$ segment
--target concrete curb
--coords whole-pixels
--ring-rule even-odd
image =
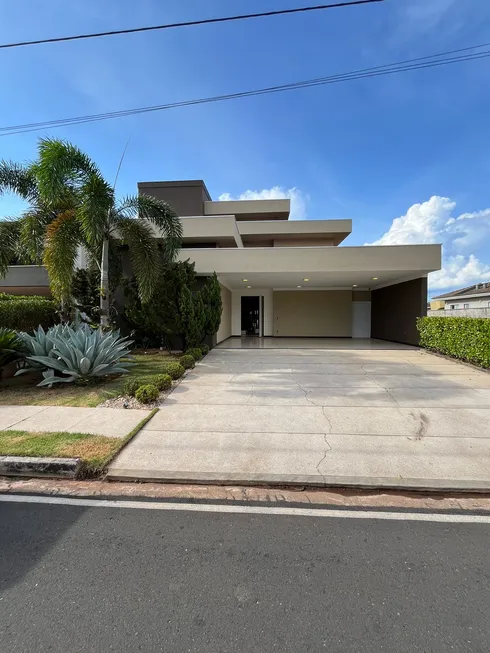
[[[374,477],[268,474],[257,474],[251,473],[246,475],[233,473],[228,474],[207,472],[197,473],[164,471],[130,470],[113,467],[106,476],[107,480],[112,481],[135,482],[150,482],[192,484],[237,485],[242,486],[269,486],[314,488],[318,489],[339,488],[362,490],[385,490],[439,492],[463,492],[486,493],[490,491],[490,480],[410,478],[394,477]]]
[[[11,476],[44,477],[70,479],[75,479],[80,471],[82,463],[81,459],[77,458],[62,458],[10,456],[0,456],[0,476]]]

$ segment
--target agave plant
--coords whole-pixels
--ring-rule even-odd
[[[21,331],[18,336],[24,344],[26,349],[31,355],[29,358],[31,365],[23,368],[16,373],[16,376],[25,373],[44,369],[46,365],[32,361],[31,356],[40,356],[49,357],[51,352],[55,345],[55,338],[69,339],[72,329],[71,325],[65,324],[58,324],[45,331],[41,325],[34,332],[34,336]]]
[[[34,355],[27,356],[27,360],[38,366],[46,368],[43,374],[44,379],[37,385],[42,386],[51,386],[55,383],[88,382],[96,378],[109,375],[127,373],[126,367],[134,364],[126,361],[131,360],[129,345],[133,343],[127,338],[121,338],[119,331],[105,332],[91,328],[87,323],[79,326],[65,325],[58,325],[45,332],[40,328],[36,331],[34,336],[22,335],[24,341]]]
[[[0,378],[2,373],[3,368],[8,364],[22,359],[26,348],[23,342],[14,330],[0,326]]]

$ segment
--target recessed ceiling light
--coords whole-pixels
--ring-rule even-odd
[[[247,279],[242,279],[243,282],[247,282],[249,280]]]
[[[359,286],[357,284],[353,284],[354,289],[355,288]]]
[[[249,289],[251,289],[251,286],[249,285],[246,287]]]
[[[309,278],[304,278],[303,280],[304,282],[308,282],[309,280]]]
[[[299,285],[298,284],[297,288],[301,288],[303,286]]]
[[[378,277],[373,277],[372,280],[378,280]]]

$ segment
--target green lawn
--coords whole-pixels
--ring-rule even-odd
[[[79,458],[83,460],[83,475],[99,475],[110,461],[123,446],[133,438],[158,410],[157,408],[152,411],[124,438],[116,438],[80,433],[56,432],[30,432],[22,430],[10,430],[0,431],[0,455],[46,457]]]
[[[37,387],[37,383],[43,379],[41,375],[26,374],[3,380],[0,384],[0,405],[52,405],[82,407],[94,407],[106,400],[120,395],[123,384],[128,375],[123,375],[115,379],[105,380],[93,385],[83,386],[60,383],[51,388]],[[151,376],[161,373],[161,366],[163,362],[177,361],[178,357],[162,352],[143,354],[138,353],[134,355],[136,365],[130,368],[130,376],[137,376],[149,380]]]

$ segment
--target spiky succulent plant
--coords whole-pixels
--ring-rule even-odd
[[[59,325],[50,329],[45,333],[40,327],[33,336],[22,334],[22,339],[33,355],[27,356],[27,360],[36,366],[46,368],[43,373],[44,379],[37,385],[48,386],[62,382],[76,382],[83,383],[101,377],[109,375],[127,373],[127,367],[131,365],[129,345],[133,342],[121,337],[119,331],[103,332],[92,328],[86,324],[76,326],[66,325]]]

